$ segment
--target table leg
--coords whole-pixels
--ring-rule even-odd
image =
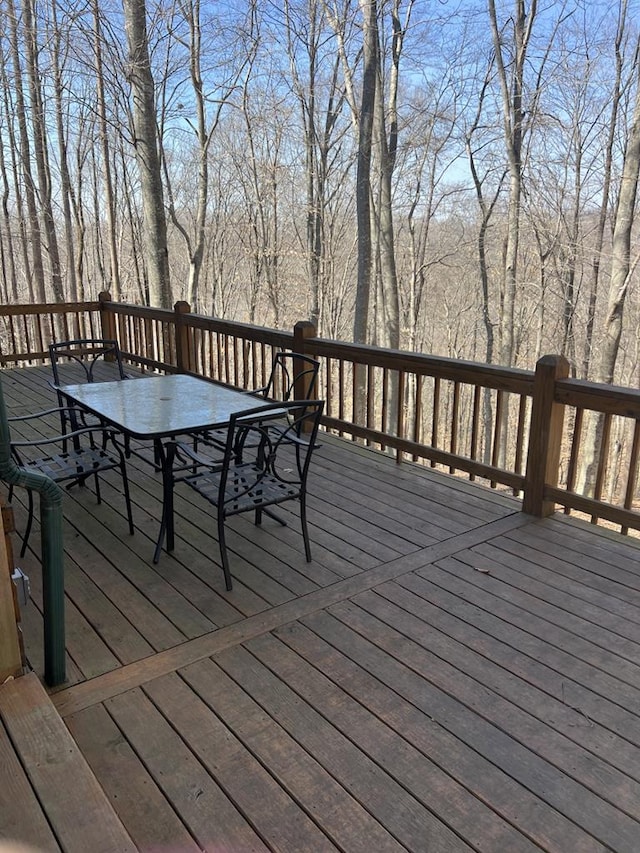
[[[174,548],[174,518],[173,493],[172,456],[167,454],[161,440],[157,439],[155,443],[155,455],[161,471],[163,488],[163,499],[161,523],[153,559],[154,564],[158,563],[163,544],[166,535],[166,551],[171,552]]]

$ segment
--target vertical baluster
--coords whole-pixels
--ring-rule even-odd
[[[415,383],[414,406],[413,441],[417,444],[421,443],[422,439],[422,423],[423,405],[422,390],[424,378],[421,374],[416,374],[414,378]],[[412,458],[415,463],[419,458],[415,453]]]
[[[607,468],[609,447],[611,431],[612,417],[610,413],[604,414],[601,436],[594,494],[595,501],[601,499]],[[597,524],[599,516],[591,515],[591,524]]]
[[[484,389],[479,385],[474,386],[470,445],[470,458],[477,461],[480,431],[480,418],[482,394]],[[475,474],[471,473],[469,476],[469,481],[475,481]]]
[[[441,398],[441,384],[440,377],[434,377],[433,397],[431,441],[431,445],[434,449],[438,448],[439,436],[440,396]],[[432,468],[436,467],[436,461],[431,459],[430,464]]]
[[[526,396],[520,394],[516,440],[515,457],[514,469],[516,474],[523,474],[524,443],[524,436],[526,420],[527,400]],[[513,490],[514,495],[518,496],[518,489]]]
[[[459,414],[460,392],[460,383],[455,380],[453,388],[453,395],[451,419],[450,442],[450,452],[453,454],[457,454],[458,448],[458,422]],[[453,466],[449,466],[449,473],[454,474],[456,469]]]
[[[504,392],[498,389],[496,397],[496,405],[492,454],[492,464],[495,468],[499,466],[500,457],[502,449],[502,430],[504,407]],[[496,488],[497,483],[491,480],[491,488]]]
[[[398,388],[397,411],[397,437],[404,438],[405,410],[405,402],[404,398],[405,392],[405,378],[406,376],[404,371],[398,371]],[[403,456],[402,451],[398,448],[396,455],[396,461],[399,465],[402,461]]]

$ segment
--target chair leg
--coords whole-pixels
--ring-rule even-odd
[[[101,494],[98,474],[96,473],[94,476],[95,486],[95,490],[97,502],[99,505],[101,502]],[[83,480],[81,484],[85,484]]]
[[[306,502],[304,494],[300,499],[300,517],[305,549],[306,561],[311,563],[311,554],[310,543],[307,524],[306,509]]]
[[[33,493],[31,489],[27,489],[28,497],[28,518],[24,534],[20,553],[20,557],[24,557],[26,553],[29,538],[32,526],[34,510],[34,506]]]
[[[157,459],[162,459],[163,495],[161,523],[153,559],[154,564],[158,563],[163,543],[166,536],[166,549],[169,554],[174,550],[175,541],[174,514],[174,480],[171,468],[173,456],[168,461],[163,450],[156,446]]]
[[[228,556],[226,546],[224,522],[224,515],[219,512],[217,520],[219,547],[227,592],[232,590],[232,581],[229,567]]]
[[[153,564],[158,564],[166,532],[166,502],[163,502],[163,506],[160,527],[153,557]]]

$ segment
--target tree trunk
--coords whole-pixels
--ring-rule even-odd
[[[39,47],[37,43],[37,33],[31,0],[23,0],[22,7],[24,23],[27,61],[26,65],[29,83],[33,147],[38,177],[40,211],[45,233],[50,266],[53,297],[56,302],[61,302],[65,299],[55,221],[52,205],[52,187],[46,133],[46,126],[42,96],[41,81],[42,76],[38,64]]]
[[[14,242],[12,231],[12,224],[9,204],[10,196],[10,187],[4,150],[4,146],[0,144],[0,173],[2,185],[2,214],[4,229],[1,242],[2,246],[2,271],[5,284],[4,294],[7,304],[11,302],[18,303],[19,299]],[[21,209],[21,202],[18,197],[17,202],[18,213]]]
[[[42,241],[36,199],[36,190],[31,168],[31,154],[27,124],[22,74],[21,55],[19,47],[16,16],[13,0],[7,0],[12,60],[14,76],[13,85],[16,101],[16,113],[18,122],[20,141],[20,165],[23,174],[25,194],[29,225],[29,241],[31,245],[31,254],[33,282],[30,274],[28,280],[31,298],[43,303],[47,302],[42,251]]]
[[[51,0],[51,6],[53,27],[52,40],[52,52],[54,83],[55,108],[60,174],[62,204],[65,230],[65,241],[67,258],[66,273],[69,284],[69,295],[72,301],[78,301],[77,281],[76,276],[74,238],[71,205],[72,188],[67,155],[67,145],[63,114],[64,106],[63,79],[61,61],[61,32],[57,18],[57,0]]]
[[[358,244],[357,251],[357,282],[353,337],[355,343],[366,343],[368,338],[369,305],[372,279],[373,263],[371,227],[371,172],[373,127],[376,92],[376,79],[378,71],[378,51],[377,0],[360,0],[363,19],[364,39],[364,61],[361,106],[359,115],[356,193]]]
[[[507,367],[513,364],[515,332],[514,328],[517,285],[517,269],[520,226],[522,183],[523,108],[522,104],[525,62],[531,31],[537,8],[536,0],[532,0],[528,15],[525,9],[524,0],[515,0],[513,19],[513,39],[512,50],[515,57],[509,72],[503,56],[505,35],[497,23],[495,0],[488,0],[489,13],[502,99],[504,137],[510,178],[507,219],[507,228],[503,272],[502,308],[500,321],[500,362]]]
[[[594,379],[598,382],[609,384],[613,383],[621,336],[624,310],[631,274],[633,270],[630,257],[632,232],[635,215],[638,182],[640,174],[640,63],[636,63],[636,87],[634,107],[623,163],[619,195],[614,224],[608,303],[603,335]],[[601,447],[604,415],[592,416],[587,421],[580,481],[581,489],[585,494],[593,495],[600,455],[608,449]]]
[[[615,74],[611,100],[611,107],[605,153],[604,176],[598,220],[596,231],[587,312],[586,334],[582,362],[582,379],[588,379],[592,366],[592,359],[593,340],[602,253],[608,212],[613,162],[613,152],[616,139],[618,114],[622,90],[621,84],[624,59],[622,47],[626,23],[626,0],[622,5],[615,42]]]
[[[108,281],[104,283],[111,293],[115,301],[119,301],[121,297],[120,263],[117,249],[116,228],[116,217],[113,184],[111,170],[111,156],[109,143],[102,50],[101,14],[98,0],[93,0],[92,8],[94,24],[94,59],[96,75],[96,89],[100,147],[102,162],[103,183],[106,203],[106,216],[107,238],[109,248],[110,274]]]
[[[163,308],[170,308],[172,300],[169,277],[167,231],[157,134],[154,86],[150,63],[146,24],[146,8],[144,0],[123,0],[129,55],[129,79],[132,88],[135,141],[135,147],[141,184],[145,231],[144,236],[149,284],[149,300],[151,304]]]
[[[624,308],[629,285],[631,266],[630,258],[632,229],[634,222],[638,182],[640,171],[640,72],[637,76],[634,110],[625,154],[614,227],[612,247],[611,273],[608,304],[604,332],[604,341],[599,350],[600,354],[597,373],[595,378],[597,382],[612,383],[620,341]]]

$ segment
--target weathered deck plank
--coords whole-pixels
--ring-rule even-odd
[[[2,685],[0,692],[0,718],[10,735],[13,746],[26,772],[34,792],[52,830],[59,845],[70,853],[84,853],[89,850],[99,853],[128,853],[135,850],[135,846],[97,781],[75,742],[58,716],[35,675],[31,674]],[[23,816],[24,823],[30,819],[26,812]],[[38,818],[37,810],[33,820]]]
[[[59,846],[55,839],[45,813],[29,781],[27,774],[16,753],[8,733],[4,725],[0,720],[0,839],[9,840],[18,840],[37,849],[52,851],[60,851]]]
[[[137,847],[141,849],[176,850],[186,853],[197,853],[202,849],[195,841],[116,724],[102,705],[96,705],[67,719],[70,730],[85,756],[99,778],[103,789],[117,808],[121,817]]]

